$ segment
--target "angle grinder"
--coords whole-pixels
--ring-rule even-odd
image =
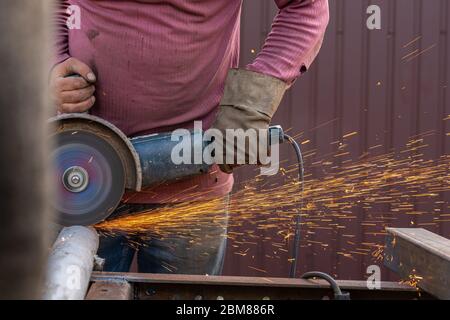
[[[53,206],[57,214],[58,223],[65,226],[78,225],[92,225],[102,221],[112,214],[119,204],[126,189],[139,192],[143,188],[158,184],[182,179],[206,173],[211,165],[203,162],[199,164],[176,164],[171,160],[172,150],[179,142],[173,141],[171,133],[162,133],[143,136],[130,139],[114,125],[98,117],[84,114],[63,114],[49,120],[51,127],[50,137],[53,143],[50,155],[53,166],[53,182],[56,187],[56,196],[53,201]],[[208,143],[197,137],[198,132],[190,131],[193,150],[197,148],[204,149]],[[269,137],[278,137],[277,143],[283,141],[284,133],[280,126],[270,127]],[[270,139],[272,143],[276,140]]]

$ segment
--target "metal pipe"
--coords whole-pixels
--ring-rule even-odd
[[[48,262],[45,289],[43,297],[46,300],[83,300],[86,295],[94,265],[94,258],[98,249],[99,243],[99,237],[95,229],[81,226],[72,226],[74,227],[63,228],[53,246]]]
[[[0,178],[1,184],[0,207],[0,299],[39,299],[42,289],[42,278],[48,245],[47,240],[47,228],[50,208],[48,202],[47,165],[48,155],[46,125],[47,113],[49,106],[46,100],[47,96],[48,62],[47,48],[48,42],[49,0],[36,1],[24,0],[1,0],[0,5],[0,59],[2,67],[0,74],[0,149],[2,153],[0,160]]]

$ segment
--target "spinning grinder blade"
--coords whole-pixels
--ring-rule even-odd
[[[108,136],[103,135],[95,126],[86,126],[83,122],[79,125],[74,121],[68,124],[56,126],[55,131],[52,135],[53,149],[50,155],[53,166],[53,182],[56,195],[53,201],[53,207],[57,213],[58,223],[65,226],[80,225],[92,225],[104,220],[113,212],[120,202],[125,189],[125,170],[120,157],[109,141]]]

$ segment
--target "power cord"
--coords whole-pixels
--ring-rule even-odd
[[[298,179],[300,184],[301,198],[299,212],[296,216],[295,221],[296,224],[294,241],[292,259],[293,257],[293,263],[291,264],[290,275],[291,278],[295,278],[298,262],[298,256],[300,243],[301,237],[300,239],[301,216],[304,205],[304,186],[305,182],[304,175],[305,170],[303,157],[300,146],[295,140],[295,139],[287,134],[284,134],[284,139],[288,141],[293,147],[295,151],[297,158],[299,172],[298,173]]]
[[[337,300],[350,300],[350,293],[346,292],[342,292],[339,286],[335,280],[329,275],[325,273],[317,271],[311,271],[313,272],[308,272],[304,274],[303,274],[301,278],[306,279],[317,278],[322,279],[328,282],[332,288],[334,293],[334,299]]]
[[[272,141],[277,140],[277,138],[280,144],[287,140],[293,147],[297,156],[298,168],[298,180],[300,184],[300,188],[301,196],[299,213],[296,216],[295,222],[296,224],[295,233],[292,256],[293,258],[293,263],[291,264],[290,275],[291,278],[295,278],[298,261],[300,242],[301,216],[304,205],[305,175],[304,160],[300,146],[293,137],[283,132],[282,126],[274,126],[269,128]],[[302,275],[302,278],[306,279],[313,278],[319,278],[328,282],[331,286],[334,292],[334,298],[337,300],[350,300],[350,293],[342,292],[336,281],[329,275],[325,273],[317,271],[309,272]]]

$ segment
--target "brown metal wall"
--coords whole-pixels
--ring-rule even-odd
[[[442,121],[450,112],[450,103],[448,83],[450,76],[449,54],[450,50],[449,27],[450,5],[448,0],[330,0],[331,19],[323,48],[317,61],[308,73],[298,80],[285,99],[274,121],[295,133],[304,132],[302,140],[310,139],[311,143],[304,145],[305,151],[316,150],[316,157],[321,158],[335,151],[333,142],[342,140],[345,134],[356,131],[357,135],[351,138],[349,158],[355,158],[369,150],[373,154],[381,154],[404,148],[405,144],[411,136],[430,131],[424,156],[430,159],[436,159],[445,154],[449,154],[450,145],[448,136],[450,121]],[[356,255],[350,258],[337,254],[348,242],[340,230],[325,230],[311,235],[309,244],[302,244],[299,267],[299,272],[316,269],[332,273],[340,278],[361,279],[365,277],[366,266],[374,263],[371,255]],[[230,240],[224,273],[257,276],[287,276],[289,267],[288,255],[273,257],[274,247],[269,243],[259,243],[250,246],[247,256],[237,255]],[[263,43],[277,9],[271,0],[245,0],[242,23],[242,65],[250,62]],[[367,226],[361,224],[372,213],[362,209],[356,212],[358,218],[347,221],[347,230],[351,230],[355,236],[351,241],[382,243],[383,236],[367,234]],[[409,228],[413,222],[450,238],[450,223],[426,226],[433,216],[424,216],[398,218],[392,225]],[[378,4],[382,10],[382,30],[369,31],[366,27],[366,9],[371,4]],[[240,170],[237,179],[243,181],[253,174],[247,170]],[[415,205],[425,211],[432,207],[432,203],[419,203]],[[383,269],[383,280],[394,279],[393,275]],[[310,173],[320,177],[320,169],[307,167]],[[449,213],[447,194],[441,211]],[[314,239],[329,243],[328,247],[313,244]],[[290,149],[283,149],[284,157],[293,159]],[[380,144],[384,146],[371,151],[370,147]],[[389,213],[389,205],[382,207]],[[265,271],[256,271],[252,266]]]

